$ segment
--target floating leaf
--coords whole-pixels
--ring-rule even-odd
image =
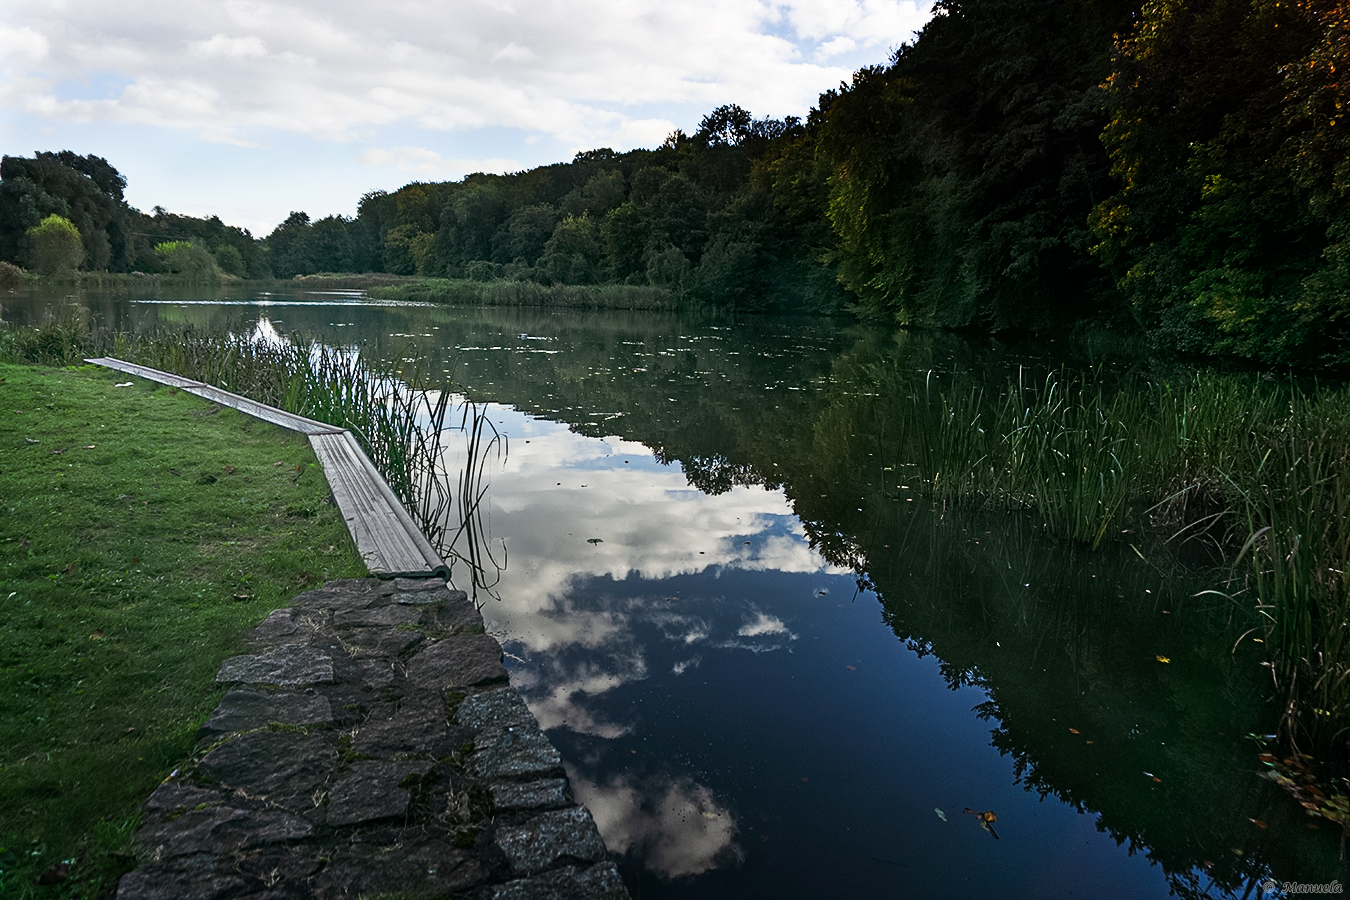
[[[940,808],[935,808],[935,813],[942,821],[946,822],[947,818],[945,812]]]
[[[993,822],[997,821],[997,815],[992,811],[988,811],[978,812],[968,807],[963,811],[976,817],[982,827],[992,835],[996,840],[1000,838],[992,826]]]
[[[1074,728],[1070,728],[1068,729],[1070,733],[1076,735],[1080,734],[1079,730],[1078,730]]]
[[[1156,655],[1156,660],[1161,663],[1170,663],[1170,658],[1162,655]]]

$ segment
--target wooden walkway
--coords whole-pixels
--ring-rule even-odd
[[[370,572],[381,578],[408,577],[420,578],[435,577],[448,580],[451,571],[402,506],[399,500],[348,430],[271,407],[214,386],[125,361],[104,357],[84,361],[180,389],[268,422],[307,435],[358,550]]]

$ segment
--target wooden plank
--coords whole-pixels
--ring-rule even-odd
[[[85,359],[86,362],[133,374],[155,382],[175,387],[225,406],[232,407],[252,416],[292,430],[307,434],[337,433],[344,430],[338,427],[301,416],[263,404],[246,397],[200,382],[148,367],[111,358]]]
[[[202,384],[193,380],[151,368],[113,358],[101,357],[97,358],[84,359],[85,362],[139,376],[158,383],[180,388]]]
[[[361,554],[371,572],[381,577],[425,577],[433,575],[448,578],[450,571],[414,523],[350,433],[310,435],[310,442],[323,467],[338,506]]]
[[[344,433],[344,429],[284,411],[209,385],[200,384],[184,387],[183,390],[225,406],[229,406],[254,417],[307,435]]]
[[[451,572],[348,430],[298,416],[207,384],[140,365],[106,357],[85,361],[178,388],[252,416],[307,435],[358,550],[371,573],[379,577],[440,577],[448,580]]]

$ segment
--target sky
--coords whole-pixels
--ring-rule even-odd
[[[264,237],[294,209],[312,216],[354,215],[361,195],[418,181],[452,181],[474,172],[510,172],[570,159],[580,150],[654,147],[676,128],[692,133],[706,112],[732,102],[760,117],[805,116],[821,92],[849,79],[858,67],[886,62],[892,49],[910,41],[931,15],[929,0],[586,0],[464,0],[436,3],[419,0],[160,0],[7,0],[0,8],[0,153],[19,156],[65,149],[104,157],[127,178],[130,205],[222,219]]]

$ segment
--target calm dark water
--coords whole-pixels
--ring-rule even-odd
[[[188,324],[303,335],[365,348],[367,354],[487,404],[510,449],[491,469],[487,530],[503,571],[483,614],[506,648],[513,680],[562,752],[577,794],[592,810],[636,898],[1273,896],[1262,881],[1345,882],[1335,836],[1257,774],[1255,735],[1272,727],[1257,657],[1234,645],[1241,631],[1229,613],[1192,596],[1214,578],[1119,540],[1094,553],[1046,539],[1034,523],[1012,515],[966,515],[922,502],[892,452],[894,393],[931,377],[1000,386],[1017,366],[1058,366],[1057,356],[819,320],[763,319],[723,323],[662,315],[377,305],[344,295],[83,299],[103,323],[129,329]],[[9,319],[37,316],[39,301],[6,302]],[[963,810],[996,812],[991,832]]]

